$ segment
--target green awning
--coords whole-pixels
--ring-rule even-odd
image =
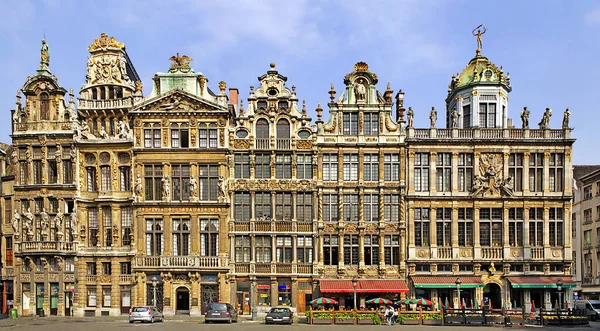
[[[543,289],[556,289],[558,280],[562,282],[562,288],[575,288],[576,285],[572,279],[567,277],[556,277],[546,276],[530,277],[524,276],[522,277],[508,277],[509,282],[510,281],[512,288]]]

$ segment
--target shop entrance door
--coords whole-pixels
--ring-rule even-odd
[[[242,312],[242,314],[249,314],[250,312],[250,302],[249,297],[250,299],[250,294],[247,292],[237,292],[237,301],[239,306],[238,307]]]
[[[502,308],[502,299],[500,286],[494,283],[489,283],[484,286],[484,298],[488,298],[489,303],[491,303],[492,309],[498,309]]]
[[[190,298],[188,289],[184,287],[181,287],[177,289],[176,311],[176,314],[189,314],[190,304]]]
[[[219,302],[219,296],[218,285],[202,285],[201,292],[201,299],[202,297],[201,306],[201,311],[202,313],[206,312],[206,306],[211,303]]]

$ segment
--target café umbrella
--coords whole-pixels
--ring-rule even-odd
[[[388,305],[391,305],[393,302],[391,300],[379,297],[380,298],[376,298],[368,300],[364,303],[369,304]]]
[[[310,301],[311,306],[312,305],[337,305],[338,303],[339,302],[335,300],[330,298],[321,297]]]

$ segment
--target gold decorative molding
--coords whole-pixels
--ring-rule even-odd
[[[124,49],[125,45],[122,43],[117,41],[114,37],[110,37],[105,33],[101,33],[100,38],[96,38],[93,43],[89,46],[88,47],[88,51],[91,51],[99,49],[114,48]]]

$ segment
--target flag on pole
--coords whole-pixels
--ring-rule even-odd
[[[450,308],[449,305],[448,297],[445,298],[445,303],[446,309],[449,309]]]
[[[533,299],[531,302],[531,313],[534,313],[535,311],[535,304]]]
[[[474,307],[473,303],[473,299],[472,298],[470,302],[471,304],[471,309],[475,308]]]

